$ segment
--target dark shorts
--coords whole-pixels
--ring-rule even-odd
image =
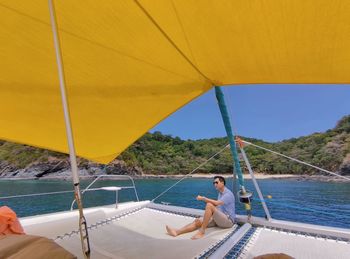
[[[227,215],[220,211],[221,210],[216,209],[210,221],[209,222],[208,227],[213,227],[228,228],[232,227],[234,224],[232,220]],[[200,219],[203,220],[203,218]]]

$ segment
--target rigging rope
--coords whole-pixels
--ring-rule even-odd
[[[228,110],[229,116],[232,122],[233,120],[234,122],[232,112],[233,111],[231,103],[231,93],[229,91],[225,91],[226,92],[225,94],[227,97],[227,92],[228,92],[228,98],[226,98],[228,105]],[[231,126],[234,133],[237,138],[239,136],[237,128],[236,129],[235,124],[232,124]]]
[[[152,202],[153,202],[167,192],[172,188],[182,181],[190,175],[192,174],[216,156],[221,153],[227,148],[231,145],[228,144],[227,145],[209,158],[194,169],[189,173],[187,174],[178,181],[172,185],[167,189],[153,199],[152,198]]]
[[[255,147],[275,154],[291,160],[314,168],[322,171],[345,179],[350,181],[350,178],[346,177],[330,171],[321,168],[299,160],[282,154],[275,151],[271,150],[241,139],[237,138],[237,142],[242,142],[248,145],[254,146]],[[221,153],[231,145],[228,144],[194,169],[183,177],[152,200],[152,202],[159,198],[179,183],[195,172],[204,165],[211,160],[216,156]],[[7,199],[23,197],[41,196],[46,195],[62,194],[67,193],[71,193],[75,191],[58,191],[56,192],[51,192],[32,194],[17,195],[11,196],[6,196],[0,197],[0,199]],[[301,207],[297,206],[281,204],[280,202],[273,201],[269,200],[265,200],[265,202],[277,204],[281,206],[300,209],[306,210],[314,212],[319,212],[333,216],[336,214],[327,212],[323,212],[319,210],[315,210]],[[253,199],[256,201],[262,201],[259,199]]]
[[[70,190],[66,191],[62,191],[50,192],[41,193],[25,194],[21,195],[5,196],[0,197],[0,201],[2,199],[4,199],[20,198],[29,197],[39,196],[50,195],[64,194],[69,193],[74,193],[74,190]],[[83,193],[82,191],[82,194],[87,191],[93,191],[104,190],[102,187],[100,188],[85,189]],[[132,188],[133,187],[125,186],[127,187],[122,187],[126,189],[128,188]]]
[[[274,202],[288,204],[292,204],[300,201],[295,199],[289,198],[272,198],[272,196],[270,195],[266,195],[267,200],[271,202]],[[347,212],[349,217],[350,217],[350,207],[349,209],[345,207],[346,208],[342,209],[335,207],[329,208],[331,207],[327,207],[327,209],[336,213],[338,212],[342,213],[343,212]],[[329,200],[328,198],[327,201],[331,202],[333,205],[340,206],[343,208],[342,204],[337,204],[338,201],[339,203],[339,199]],[[325,208],[325,207],[321,205],[321,206],[313,204],[312,207],[313,209],[318,210],[324,210]],[[253,199],[259,201],[260,203],[260,199]],[[265,198],[264,200],[266,201]]]
[[[233,109],[232,108],[233,106],[231,104],[231,95],[229,91],[225,91],[225,95],[227,96],[227,92],[228,92],[228,96],[227,100],[228,106],[228,113],[230,118],[232,122],[234,121],[232,113]],[[236,196],[237,192],[238,194],[237,183],[237,177],[234,177],[233,180],[233,190]],[[239,136],[238,131],[235,125],[236,124],[231,124],[231,127],[233,131],[235,136],[237,137]]]
[[[225,98],[223,92],[220,87],[215,87],[215,94],[218,101],[218,105],[221,113],[225,128],[230,145],[231,152],[234,163],[233,163],[236,175],[238,177],[238,181],[241,189],[244,194],[245,190],[243,174],[241,168],[238,156],[236,144],[234,136],[232,132],[232,128],[231,124],[230,119],[225,101]]]
[[[72,193],[75,191],[71,190],[69,191],[64,191],[50,192],[42,193],[30,194],[18,195],[10,196],[6,196],[0,197],[0,199],[9,199],[13,198],[28,197],[36,196],[51,195],[57,194]]]
[[[218,101],[218,104],[225,128],[230,145],[231,153],[233,159],[234,171],[234,179],[238,176],[239,187],[240,185],[240,190],[237,195],[239,196],[239,200],[244,204],[246,210],[249,217],[251,216],[251,210],[250,199],[252,194],[248,191],[245,188],[243,174],[238,155],[236,143],[234,133],[233,135],[232,128],[229,113],[226,105],[225,98],[223,92],[221,88],[216,86],[215,89],[215,94]]]
[[[321,171],[327,173],[350,181],[350,177],[347,177],[330,171],[313,165],[297,159],[283,154],[277,152],[260,146],[247,141],[246,141],[239,139],[244,143],[250,145],[263,150],[270,152],[279,156],[281,156],[290,160],[303,164]]]
[[[277,206],[294,209],[297,209],[306,211],[313,212],[318,214],[319,213],[326,215],[331,216],[334,218],[342,217],[343,218],[349,218],[350,220],[350,216],[347,216],[345,213],[349,213],[349,210],[337,210],[344,213],[344,215],[339,215],[338,213],[334,212],[334,213],[327,211],[320,210],[309,208],[304,207],[296,205],[286,204],[282,203],[279,201],[277,201],[265,200],[265,202],[273,204]],[[253,199],[256,201],[263,202],[259,199]],[[328,207],[327,209],[329,210]]]

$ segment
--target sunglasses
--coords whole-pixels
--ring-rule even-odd
[[[214,181],[213,183],[214,185],[219,183],[219,181]]]

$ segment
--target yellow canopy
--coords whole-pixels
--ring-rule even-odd
[[[56,0],[55,4],[65,71],[75,145],[79,156],[105,163],[111,160],[158,122],[214,85],[273,83],[350,83],[350,0],[202,0],[142,0],[138,1],[124,0]],[[47,0],[0,0],[0,138],[68,153],[60,94],[56,61]]]

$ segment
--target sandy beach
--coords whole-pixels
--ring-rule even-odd
[[[307,175],[285,174],[276,175],[268,174],[263,174],[255,173],[255,178],[259,180],[270,179],[288,179],[300,181],[310,181],[333,182],[346,182],[348,181],[344,179],[339,177],[334,176],[322,175],[315,174],[313,175]],[[141,176],[136,176],[135,178],[147,179],[148,178],[152,179],[153,178],[157,179],[158,178],[180,179],[186,176],[184,175],[161,175],[145,174]],[[192,174],[194,175],[189,175],[188,178],[212,178],[217,174]],[[233,174],[221,174],[223,177],[227,178],[231,178]],[[244,174],[244,179],[251,179],[251,176],[248,174]]]
[[[303,176],[301,175],[285,174],[281,175],[277,175],[259,174],[254,174],[256,179],[276,179],[295,178],[299,178]],[[151,178],[181,178],[185,176],[186,175],[160,175],[148,174],[144,174],[140,177]],[[212,178],[218,174],[193,174],[188,176],[190,178]],[[228,178],[232,177],[232,174],[221,174],[223,177]],[[251,176],[248,174],[244,174],[244,179],[251,179]]]
[[[333,182],[346,182],[348,181],[339,177],[323,175],[305,175],[285,174],[277,175],[267,174],[263,174],[255,173],[255,178],[259,180],[270,179],[286,179],[301,181],[310,181]],[[132,175],[132,179],[180,179],[185,177],[188,178],[212,178],[217,174],[203,174],[181,175],[182,174],[176,175],[170,175],[158,174],[160,175],[152,174],[145,174],[141,175]],[[66,175],[62,176],[56,175],[54,176],[48,176],[37,178],[39,177],[9,177],[11,178],[4,177],[0,177],[0,180],[47,180],[52,179],[70,181],[73,177]],[[94,178],[99,175],[80,175],[80,180],[89,180]],[[116,179],[115,176],[107,177],[102,178],[105,180],[111,180]],[[226,178],[231,178],[233,174],[220,174]],[[244,179],[251,179],[251,176],[248,174],[244,174]]]

